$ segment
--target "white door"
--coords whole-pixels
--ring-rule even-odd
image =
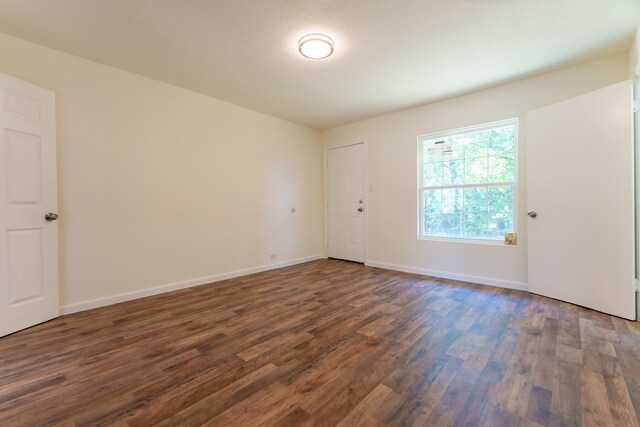
[[[0,308],[0,337],[59,316],[58,269],[58,226],[55,220],[46,221],[45,216],[49,212],[55,214],[57,206],[56,181],[55,100],[52,92],[2,74],[0,74]]]
[[[634,284],[634,198],[632,82],[624,82],[529,113],[527,117],[527,166],[529,290],[535,293],[566,301],[624,318],[635,319]]]
[[[329,220],[328,243],[328,257],[359,262],[364,262],[364,151],[363,143],[350,146],[328,150],[328,216]]]

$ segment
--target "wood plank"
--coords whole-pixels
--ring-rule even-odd
[[[580,390],[582,414],[582,419],[585,426],[606,426],[613,425],[613,419],[608,400],[607,390],[603,376],[597,372],[585,369],[580,372]]]

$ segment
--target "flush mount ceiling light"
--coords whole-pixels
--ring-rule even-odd
[[[334,43],[331,38],[323,34],[319,34],[309,34],[302,37],[298,43],[300,53],[304,56],[311,59],[322,59],[332,55],[334,48]]]

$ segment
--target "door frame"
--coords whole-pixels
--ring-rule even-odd
[[[368,178],[368,145],[366,141],[347,143],[338,144],[330,147],[325,147],[324,152],[324,202],[325,206],[324,211],[325,233],[324,258],[328,260],[329,254],[329,214],[328,183],[329,179],[328,172],[328,156],[329,150],[344,148],[359,145],[363,145],[363,199],[364,203],[363,236],[363,264],[368,266],[368,220],[369,202],[368,191],[369,187]]]
[[[640,64],[638,64],[635,69],[633,81],[633,106],[632,110],[633,118],[633,169],[634,201],[633,206],[635,210],[634,220],[635,256],[635,268],[636,272],[634,297],[636,306],[636,322],[640,322],[640,228],[640,171],[637,169],[640,161],[640,113],[638,110],[640,107],[639,103],[640,97]]]

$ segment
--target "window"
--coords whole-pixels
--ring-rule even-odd
[[[517,119],[505,121],[419,137],[420,169],[419,203],[420,209],[420,238],[451,238],[481,240],[503,240],[505,232],[515,232],[514,216],[516,196],[516,169]]]

